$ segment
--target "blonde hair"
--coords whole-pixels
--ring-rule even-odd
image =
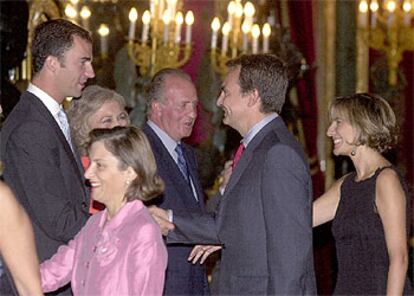
[[[111,101],[115,101],[120,104],[121,108],[125,109],[126,105],[124,98],[121,95],[114,91],[97,85],[91,85],[84,89],[80,98],[72,101],[67,113],[69,122],[71,129],[71,133],[74,143],[78,149],[80,155],[87,155],[86,147],[89,141],[89,134],[92,129],[89,125],[89,118],[102,107],[104,103]],[[129,123],[129,117],[128,119],[128,125]]]
[[[353,145],[365,145],[376,150],[380,153],[386,152],[394,147],[398,141],[398,128],[395,114],[387,101],[378,95],[363,93],[359,93],[351,96],[338,97],[333,100],[329,109],[331,119],[334,111],[338,112],[348,119],[351,125],[356,130],[356,134]]]

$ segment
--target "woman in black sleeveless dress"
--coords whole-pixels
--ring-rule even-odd
[[[400,295],[413,293],[407,277],[408,258],[407,241],[410,217],[410,203],[405,184],[398,172],[382,154],[397,143],[395,115],[388,103],[380,97],[366,94],[357,94],[352,96],[336,98],[332,103],[330,109],[331,124],[326,134],[333,139],[334,155],[345,155],[350,157],[357,171],[341,178],[323,195],[313,203],[314,214],[313,221],[314,226],[333,220],[332,229],[336,244],[338,264],[338,274],[335,295]]]

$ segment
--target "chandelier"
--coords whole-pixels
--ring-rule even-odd
[[[185,37],[182,41],[182,29],[184,21],[184,17],[181,11],[182,3],[177,0],[150,0],[150,9],[145,11],[142,16],[142,30],[140,38],[135,37],[136,22],[138,18],[138,13],[136,9],[132,8],[129,14],[130,25],[128,36],[128,53],[130,57],[140,68],[140,72],[142,76],[153,76],[156,72],[165,67],[179,68],[188,61],[191,54],[191,40],[192,26],[194,22],[194,16],[192,11],[188,11],[185,16]]]
[[[194,21],[194,15],[192,11],[186,11],[185,18],[182,10],[183,6],[182,0],[148,0],[148,10],[143,11],[142,16],[139,15],[138,8],[134,7],[130,8],[128,17],[129,21],[129,27],[127,36],[125,36],[129,58],[139,67],[140,74],[144,77],[151,77],[159,70],[166,67],[178,68],[185,64],[189,59],[191,55],[191,50],[192,28]],[[72,0],[68,0],[64,9],[66,17],[70,20],[83,26],[85,29],[90,30],[89,23],[92,13],[87,5],[88,1]],[[108,36],[110,32],[109,24],[101,23],[96,33],[100,36],[100,54],[102,59],[108,58]],[[142,5],[142,2],[135,2]],[[112,0],[112,4],[117,1]],[[109,0],[101,2],[110,2]]]
[[[375,0],[360,0],[358,8],[358,28],[361,32],[369,47],[385,53],[389,69],[388,81],[390,85],[396,85],[398,80],[398,67],[403,57],[403,53],[408,50],[414,50],[414,28],[412,23],[412,19],[414,14],[414,0],[402,0],[404,1],[390,0],[381,1]]]
[[[219,17],[215,17],[211,24],[212,33],[211,42],[211,61],[213,68],[217,73],[222,74],[227,72],[226,62],[242,54],[250,53],[254,54],[259,53],[265,53],[269,52],[269,38],[271,34],[271,29],[270,24],[266,22],[261,28],[255,21],[255,16],[256,10],[253,4],[249,0],[243,5],[241,0],[230,1],[227,7],[227,16],[226,20],[222,26]],[[221,28],[221,45],[219,49],[217,46],[220,28]],[[260,43],[260,35],[262,37]]]

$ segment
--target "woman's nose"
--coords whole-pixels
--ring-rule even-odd
[[[89,166],[86,170],[84,174],[84,176],[86,179],[90,179],[90,178],[92,174],[92,165],[89,165]]]

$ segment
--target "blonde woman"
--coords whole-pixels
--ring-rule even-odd
[[[72,137],[75,144],[80,154],[82,163],[85,169],[89,166],[89,159],[87,155],[87,145],[89,141],[89,134],[93,129],[102,128],[112,128],[116,126],[126,126],[130,124],[130,120],[128,114],[125,110],[126,106],[124,98],[119,94],[113,90],[96,85],[90,85],[83,90],[81,98],[73,100],[68,111],[68,119],[70,124]],[[92,215],[105,207],[100,203],[95,201],[92,195],[89,211]]]
[[[335,239],[338,262],[338,274],[335,295],[399,295],[412,293],[407,277],[408,256],[407,239],[409,230],[410,202],[407,192],[407,187],[397,169],[381,154],[394,147],[397,141],[396,117],[388,103],[382,97],[366,94],[356,94],[352,96],[335,98],[330,107],[331,124],[326,134],[332,138],[334,147],[333,154],[350,157],[356,171],[344,176],[313,204],[313,225],[317,226],[333,219],[332,230]]]

